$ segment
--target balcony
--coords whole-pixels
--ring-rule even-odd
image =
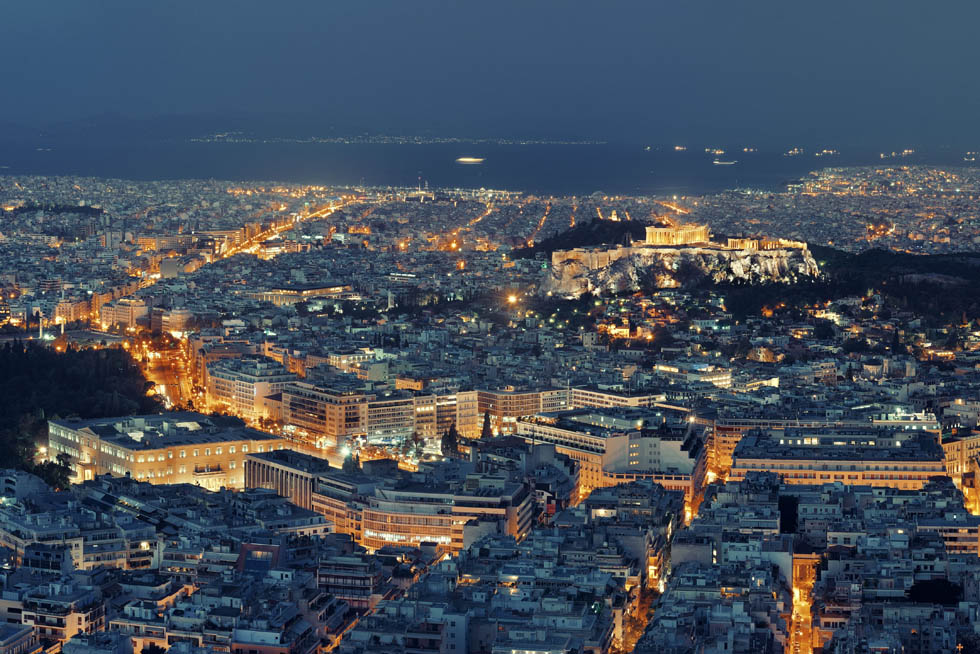
[[[212,477],[223,475],[225,472],[220,465],[206,465],[208,466],[195,467],[193,473],[195,476]]]

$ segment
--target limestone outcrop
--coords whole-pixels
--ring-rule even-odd
[[[576,297],[592,291],[600,295],[654,287],[673,288],[708,280],[718,283],[741,281],[746,283],[791,282],[819,275],[818,265],[808,249],[796,247],[764,250],[750,249],[741,250],[707,246],[656,247],[643,245],[610,249],[586,248],[553,252],[550,274],[542,288],[556,295]]]

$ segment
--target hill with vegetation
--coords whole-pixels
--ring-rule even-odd
[[[944,322],[980,318],[980,253],[965,253],[934,255],[921,255],[880,250],[870,250],[855,254],[820,246],[809,246],[823,274],[818,278],[793,284],[768,284],[753,286],[730,284],[717,287],[726,296],[726,304],[736,316],[757,314],[764,306],[782,303],[791,306],[829,301],[848,296],[865,296],[872,292],[888,297],[898,306],[933,320]]]
[[[646,224],[638,221],[617,221],[593,219],[589,222],[583,222],[563,232],[555,234],[535,243],[532,247],[515,249],[511,254],[511,258],[533,258],[539,254],[544,254],[548,259],[554,251],[601,245],[629,245],[633,240],[644,240]]]
[[[64,352],[33,343],[9,342],[0,347],[0,449],[7,454],[3,467],[13,467],[39,475],[55,488],[67,485],[67,469],[53,462],[39,464],[35,462],[36,450],[47,443],[47,420],[59,418],[99,418],[141,413],[154,413],[163,409],[160,401],[147,393],[153,385],[143,377],[141,370],[125,350],[116,348],[76,350],[70,347]]]

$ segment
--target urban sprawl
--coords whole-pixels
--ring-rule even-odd
[[[790,309],[775,298],[754,315],[735,315],[723,284],[812,284],[823,275],[818,245],[857,254],[874,248],[897,254],[947,255],[980,245],[980,171],[883,165],[820,170],[779,192],[742,190],[695,197],[545,196],[482,189],[362,188],[189,180],[149,182],[69,177],[0,177],[0,347],[124,349],[141,368],[160,413],[95,417],[49,414],[34,459],[65,466],[71,484],[61,490],[23,469],[0,470],[0,654],[153,654],[160,648],[180,654],[617,654],[957,652],[980,649],[980,320],[922,314],[878,287]],[[541,248],[567,231],[638,224],[623,241]]]

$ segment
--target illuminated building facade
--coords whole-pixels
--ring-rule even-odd
[[[210,407],[214,410],[224,409],[247,420],[275,417],[279,404],[266,399],[281,392],[288,383],[296,379],[296,375],[287,371],[277,362],[264,358],[243,358],[241,359],[223,359],[210,364],[207,369],[207,396]]]
[[[390,544],[417,547],[424,543],[434,544],[440,551],[456,553],[486,534],[508,534],[521,540],[531,529],[535,510],[535,494],[526,483],[491,474],[471,473],[461,480],[452,482],[420,481],[400,475],[352,473],[324,466],[322,460],[301,453],[277,451],[248,457],[247,486],[266,488],[311,508],[332,523],[335,532],[350,534],[356,542],[373,551]]]
[[[519,418],[545,412],[561,411],[571,407],[571,391],[567,389],[535,390],[522,391],[511,388],[497,390],[477,390],[478,411],[480,418],[489,412],[491,426],[495,434],[515,434]]]
[[[345,294],[350,294],[351,286],[347,284],[321,284],[309,285],[293,284],[285,286],[271,288],[265,291],[256,292],[250,295],[256,299],[272,303],[277,306],[292,305],[300,302],[318,298],[339,298]]]
[[[580,463],[580,497],[586,497],[594,489],[645,479],[655,481],[670,490],[683,490],[688,501],[695,504],[699,501],[707,470],[707,452],[704,429],[691,423],[672,424],[660,413],[646,409],[582,409],[570,411],[536,415],[518,421],[517,435],[532,443],[553,443],[557,451]]]
[[[678,246],[706,244],[710,242],[709,228],[705,225],[685,224],[677,226],[647,226],[644,244],[654,246]]]
[[[344,383],[338,379],[335,383],[323,385],[300,381],[291,382],[284,387],[282,393],[282,419],[288,430],[320,448],[341,445],[348,439],[366,433],[368,393],[364,389],[362,383]]]
[[[729,480],[739,481],[752,471],[771,471],[781,476],[785,484],[824,484],[838,482],[845,484],[904,489],[921,489],[932,477],[946,477],[946,467],[942,448],[931,435],[887,430],[871,431],[826,431],[819,435],[798,430],[787,430],[783,432],[753,432],[743,437],[735,448]]]
[[[110,326],[119,324],[124,327],[134,327],[139,320],[147,316],[149,309],[143,300],[132,298],[121,298],[112,303],[103,305],[99,311],[100,321],[106,325]]]
[[[52,459],[61,453],[69,456],[73,482],[91,480],[98,475],[126,476],[156,484],[192,484],[215,490],[223,487],[240,489],[245,487],[244,457],[251,452],[265,452],[284,448],[284,439],[243,426],[240,419],[187,412],[74,421],[65,420],[49,421],[48,451]]]
[[[752,430],[778,431],[795,429],[812,430],[815,435],[827,430],[841,429],[864,430],[883,427],[914,433],[923,431],[928,433],[939,434],[940,425],[931,414],[912,414],[901,416],[892,416],[888,419],[870,417],[864,421],[843,419],[831,415],[777,416],[767,415],[763,412],[746,410],[732,410],[713,416],[704,416],[705,420],[712,425],[712,456],[716,472],[724,476],[731,468],[734,451],[741,438]]]

